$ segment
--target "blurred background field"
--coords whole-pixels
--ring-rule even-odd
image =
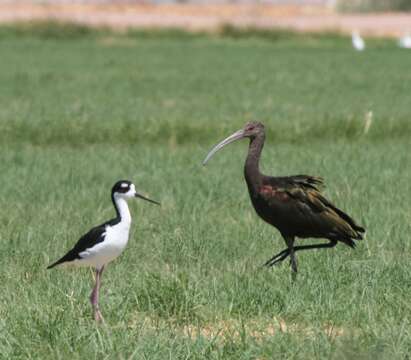
[[[340,32],[302,33],[289,30],[221,27],[216,32],[187,32],[180,29],[130,29],[122,32],[51,21],[0,26],[0,92],[1,209],[0,254],[0,353],[2,358],[63,359],[105,358],[122,359],[268,359],[277,358],[310,359],[406,359],[411,351],[410,315],[411,199],[410,51],[398,48],[393,38],[367,38],[367,51],[355,53],[348,37]],[[290,280],[288,263],[270,270],[261,267],[265,260],[284,247],[278,232],[258,219],[250,205],[242,173],[247,142],[225,149],[203,169],[201,162],[211,146],[252,118],[264,122],[268,133],[262,160],[262,172],[273,175],[305,173],[325,177],[325,195],[367,227],[367,237],[354,251],[341,245],[330,251],[299,253],[300,274],[295,284]],[[134,220],[131,238],[125,253],[104,273],[101,304],[108,325],[97,327],[91,319],[88,298],[91,282],[88,269],[45,271],[45,267],[71,246],[86,229],[112,215],[108,189],[120,177],[134,180],[141,191],[162,202],[161,210],[138,201],[130,205]]]
[[[9,1],[3,0],[0,4],[0,23],[21,22],[36,20],[49,20],[71,22],[96,27],[106,27],[122,31],[132,28],[148,29],[159,28],[176,28],[191,31],[217,32],[223,26],[228,25],[242,28],[281,29],[303,32],[336,32],[350,34],[354,30],[358,30],[364,35],[382,37],[398,37],[411,30],[411,14],[404,10],[410,10],[409,0],[280,0],[254,1],[250,0],[234,1],[217,0],[213,1],[190,0],[184,1],[161,0],[157,1],[116,0],[76,0]]]
[[[381,11],[407,11],[411,10],[411,2],[408,0],[338,0],[334,2],[337,6],[337,9],[343,11],[360,11],[364,12]]]

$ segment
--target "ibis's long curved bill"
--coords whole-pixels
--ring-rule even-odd
[[[135,193],[135,197],[137,197],[147,201],[153,203],[157,205],[162,205],[159,202],[152,200],[148,198],[137,192]]]
[[[222,141],[212,148],[212,149],[207,155],[203,162],[203,165],[207,165],[206,164],[213,155],[225,146],[237,140],[244,138],[244,130],[242,129],[237,131]]]

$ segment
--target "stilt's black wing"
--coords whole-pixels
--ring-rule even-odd
[[[87,233],[81,237],[73,248],[69,251],[61,258],[52,264],[47,267],[48,270],[62,263],[67,262],[73,261],[77,259],[81,259],[80,253],[90,248],[103,241],[105,237],[106,231],[106,226],[111,222],[108,222],[93,228]]]

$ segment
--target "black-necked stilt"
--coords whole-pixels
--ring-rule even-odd
[[[90,299],[93,309],[94,317],[96,321],[103,320],[98,305],[99,297],[100,279],[105,266],[119,256],[123,251],[126,246],[128,241],[131,222],[131,215],[127,204],[127,200],[134,197],[138,197],[158,205],[160,205],[160,203],[147,198],[137,192],[133,183],[126,180],[122,180],[115,183],[111,191],[111,196],[116,212],[117,217],[93,228],[87,233],[81,237],[74,247],[65,255],[47,268],[49,269],[58,265],[71,264],[82,266],[90,266],[94,267],[96,272],[95,281],[95,285],[91,294]]]

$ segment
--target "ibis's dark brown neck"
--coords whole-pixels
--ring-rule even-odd
[[[249,149],[246,161],[244,170],[245,174],[245,178],[250,191],[257,191],[261,184],[262,179],[262,175],[259,169],[259,162],[264,144],[265,138],[265,134],[261,133],[254,138],[250,139]]]

